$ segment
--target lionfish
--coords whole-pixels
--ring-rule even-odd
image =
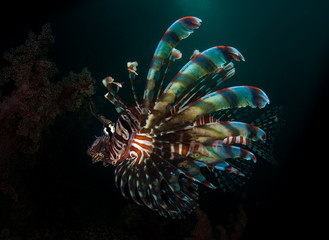
[[[108,92],[105,96],[114,106],[119,115],[115,123],[94,112],[94,107],[90,107],[93,113],[104,125],[104,135],[96,139],[88,151],[94,163],[102,161],[105,167],[110,164],[115,166],[115,183],[121,190],[122,195],[126,197],[128,192],[135,204],[144,205],[166,217],[180,218],[191,212],[197,205],[198,195],[197,191],[200,184],[210,188],[217,188],[214,184],[207,180],[202,169],[210,170],[218,180],[220,187],[224,189],[229,188],[233,190],[244,183],[244,178],[248,177],[256,160],[256,156],[274,162],[271,149],[264,130],[268,130],[271,138],[279,123],[278,116],[280,109],[271,110],[249,124],[236,120],[249,118],[252,108],[262,108],[269,103],[269,98],[261,89],[250,86],[238,86],[217,90],[219,85],[235,74],[233,61],[244,61],[244,58],[236,48],[225,46],[216,46],[201,52],[195,50],[190,59],[164,88],[168,71],[173,62],[183,56],[175,47],[180,42],[201,26],[201,19],[194,17],[184,17],[173,23],[164,34],[155,51],[148,73],[143,98],[140,99],[135,89],[135,79],[137,75],[137,62],[128,62],[127,67],[136,106],[131,105],[118,96],[118,91],[123,85],[109,76],[102,81]],[[241,107],[246,111],[238,111]]]

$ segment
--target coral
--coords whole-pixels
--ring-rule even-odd
[[[56,64],[47,57],[48,46],[54,42],[54,38],[51,31],[50,25],[46,24],[42,28],[40,35],[30,33],[25,43],[4,53],[4,59],[9,63],[0,71],[0,175],[7,174],[9,166],[14,166],[19,154],[35,153],[38,149],[44,129],[51,124],[56,117],[68,111],[75,111],[81,106],[82,102],[88,98],[93,93],[94,89],[93,85],[94,81],[87,69],[83,69],[79,74],[71,73],[60,81],[55,81],[54,78],[58,71]]]
[[[6,174],[5,173],[2,180],[0,180],[0,191],[1,191],[5,194],[9,195],[12,200],[17,201],[18,199],[18,195],[14,188],[8,183],[8,175]]]
[[[240,240],[245,229],[247,221],[247,216],[242,204],[238,204],[238,212],[235,216],[231,215],[230,225],[226,229],[223,225],[219,225],[215,228],[220,231],[220,239],[223,240]]]
[[[212,230],[211,223],[206,213],[198,208],[196,210],[196,214],[198,220],[194,228],[191,233],[191,237],[185,238],[185,240],[212,240],[216,239],[225,240],[240,240],[245,229],[247,221],[247,216],[242,204],[239,204],[237,208],[238,212],[230,215],[230,220],[228,226],[224,227],[223,225],[217,225],[215,231]]]
[[[6,228],[2,230],[0,228],[0,240],[18,239],[39,240],[69,239],[72,240],[107,240],[111,239],[130,240],[139,240],[136,238],[131,236],[120,230],[114,228],[109,224],[104,223],[98,225],[91,223],[91,224],[78,228],[63,227],[56,229],[52,228],[39,230],[34,229],[30,229],[27,236],[21,236],[15,232],[11,232],[10,230]]]
[[[194,229],[193,229],[191,233],[191,237],[185,238],[185,240],[210,240],[214,239],[213,236],[211,225],[211,223],[207,216],[205,212],[203,212],[200,208],[196,208],[196,213],[198,221],[197,222]]]

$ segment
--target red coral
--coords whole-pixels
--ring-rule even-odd
[[[238,213],[234,216],[233,214],[231,217],[231,223],[229,227],[227,228],[221,225],[219,225],[215,228],[220,231],[220,239],[223,240],[240,240],[245,229],[247,222],[247,216],[242,204],[238,204]]]
[[[205,212],[203,212],[200,208],[196,208],[196,212],[198,221],[195,226],[194,230],[192,230],[191,235],[192,236],[184,239],[186,240],[211,240],[213,239],[213,235],[211,225],[211,223],[207,216]]]
[[[17,201],[18,199],[18,195],[14,188],[8,183],[8,175],[5,174],[3,177],[3,178],[0,182],[0,191],[1,191],[5,194],[9,195],[12,200]]]
[[[216,239],[225,240],[237,240],[241,239],[247,223],[247,216],[242,204],[238,204],[238,212],[235,214],[231,214],[229,226],[225,227],[221,225],[217,225],[215,232],[212,230],[211,223],[205,212],[204,212],[197,207],[196,211],[198,221],[195,226],[191,233],[191,237],[185,238],[185,240],[212,240]],[[218,233],[216,230],[220,231],[219,236],[220,236],[218,239]]]
[[[54,62],[48,59],[47,54],[49,45],[55,41],[48,23],[42,27],[41,35],[30,33],[25,43],[18,47],[7,51],[3,57],[10,63],[0,71],[0,173],[4,171],[4,165],[16,159],[16,153],[33,153],[37,151],[43,130],[59,115],[67,111],[75,111],[80,107],[82,102],[90,96],[93,92],[93,85],[94,81],[87,69],[83,69],[81,73],[77,74],[71,73],[60,81],[56,83],[52,80],[58,70]]]
[[[94,87],[91,83],[91,74],[85,67],[80,74],[76,74],[72,72],[60,82],[57,84],[60,89],[60,95],[58,96],[59,102],[61,109],[69,111],[74,111],[78,109],[86,98],[86,96],[90,96],[93,92]]]

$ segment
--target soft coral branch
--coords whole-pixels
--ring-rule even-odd
[[[50,25],[46,24],[42,28],[40,35],[30,33],[24,44],[16,48],[10,50],[4,53],[4,58],[8,61],[8,65],[2,68],[0,75],[0,174],[4,173],[6,166],[12,166],[13,162],[17,161],[17,154],[22,153],[33,153],[37,151],[40,142],[43,130],[58,116],[67,111],[75,111],[81,106],[82,102],[92,94],[94,90],[93,85],[94,81],[90,73],[87,69],[83,69],[80,74],[71,73],[66,77],[56,83],[52,80],[58,70],[54,62],[47,57],[48,46],[54,42],[54,38],[51,31]]]

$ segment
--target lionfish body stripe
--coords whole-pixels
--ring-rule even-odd
[[[136,106],[132,106],[120,98],[112,86],[116,85],[118,89],[122,87],[122,83],[116,83],[112,77],[104,78],[103,83],[109,92],[105,96],[113,104],[120,115],[114,124],[102,116],[95,115],[104,125],[104,135],[97,138],[88,151],[94,162],[102,161],[106,165],[115,165],[115,182],[124,196],[130,195],[136,204],[144,205],[164,216],[180,218],[191,212],[197,205],[198,195],[197,191],[200,184],[210,188],[217,188],[214,184],[208,181],[200,169],[205,168],[211,170],[217,178],[220,187],[234,189],[243,182],[243,178],[250,175],[254,162],[259,158],[274,160],[271,156],[271,143],[267,139],[273,140],[271,135],[277,133],[272,129],[279,129],[279,110],[270,111],[251,122],[244,122],[241,118],[251,112],[252,108],[263,108],[270,100],[262,89],[249,86],[238,86],[217,90],[221,83],[234,75],[235,71],[233,61],[245,61],[242,55],[236,48],[224,46],[216,46],[201,52],[195,51],[191,58],[168,83],[166,80],[169,67],[173,64],[175,59],[181,58],[181,52],[175,48],[180,41],[186,38],[196,29],[200,28],[201,20],[194,17],[186,17],[178,20],[169,27],[156,48],[147,76],[143,99],[139,99],[135,86],[137,73],[137,62],[127,62],[128,71]],[[269,131],[267,135],[262,129],[263,125]],[[241,108],[246,112],[236,111]],[[270,126],[275,123],[276,128]],[[257,122],[258,126],[252,125]]]

